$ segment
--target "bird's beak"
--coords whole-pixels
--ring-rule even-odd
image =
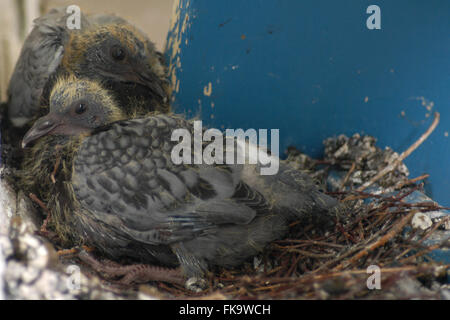
[[[161,97],[165,97],[165,93],[160,83],[161,81],[156,75],[148,71],[144,68],[140,70],[135,70],[135,72],[132,72],[125,75],[125,78],[127,82],[132,82],[140,84],[148,88],[156,94]]]
[[[63,123],[62,119],[57,116],[53,114],[49,114],[45,116],[38,119],[25,135],[22,141],[22,148],[25,148],[29,143],[49,134],[53,131],[59,126]]]

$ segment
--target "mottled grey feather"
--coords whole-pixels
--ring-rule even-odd
[[[73,179],[74,190],[82,206],[91,210],[96,219],[103,220],[110,214],[120,219],[122,230],[137,240],[150,244],[169,243],[193,238],[214,228],[217,224],[232,223],[240,224],[247,223],[253,219],[256,213],[249,206],[230,200],[235,192],[237,184],[231,170],[227,171],[217,167],[200,165],[196,166],[174,165],[170,157],[170,152],[162,152],[160,146],[168,145],[170,150],[177,143],[170,140],[172,129],[185,127],[192,131],[192,126],[184,120],[173,121],[164,115],[114,124],[110,129],[91,136],[84,140],[75,159]],[[185,176],[189,181],[186,185]]]
[[[328,211],[337,204],[335,200],[319,192],[309,177],[293,169],[284,163],[280,163],[280,173],[272,176],[263,176],[258,173],[258,165],[177,165],[172,162],[169,150],[179,142],[170,141],[172,130],[183,127],[193,132],[192,123],[177,117],[166,115],[158,115],[145,118],[119,122],[84,139],[75,156],[72,183],[76,197],[81,207],[90,220],[113,225],[119,236],[129,238],[151,248],[164,245],[171,246],[186,273],[190,275],[200,275],[205,265],[212,264],[227,266],[236,265],[259,252],[270,242],[283,236],[286,232],[290,221],[309,215],[318,215]],[[93,233],[87,238],[94,239],[103,237],[101,233]],[[83,226],[84,231],[91,226]]]

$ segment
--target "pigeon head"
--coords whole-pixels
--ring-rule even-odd
[[[128,23],[120,23],[118,24],[108,24],[85,29],[81,32],[75,32],[71,33],[68,45],[65,51],[62,63],[63,67],[79,77],[86,77],[92,79],[100,79],[104,82],[138,84],[150,89],[153,94],[164,99],[167,94],[164,87],[166,72],[160,60],[160,56],[153,44],[143,33]]]
[[[107,90],[102,87],[95,81],[83,79],[77,79],[73,77],[59,79],[54,86],[50,95],[49,104],[49,112],[46,116],[39,118],[25,135],[22,141],[22,147],[26,147],[31,142],[47,135],[63,135],[68,136],[75,135],[88,134],[94,129],[125,118],[126,117],[123,113]]]

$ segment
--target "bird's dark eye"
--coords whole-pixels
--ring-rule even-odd
[[[111,49],[111,55],[113,59],[117,61],[121,61],[125,59],[126,54],[124,49],[122,47],[118,46],[113,46]]]
[[[83,114],[87,109],[87,105],[84,103],[80,103],[76,105],[75,109],[75,113],[81,115],[79,114]]]

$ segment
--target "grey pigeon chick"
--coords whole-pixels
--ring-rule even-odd
[[[145,117],[123,120],[122,112],[109,92],[93,81],[74,79],[60,79],[53,89],[50,99],[50,113],[36,121],[23,140],[24,146],[44,136],[65,135],[72,137],[66,142],[65,175],[59,179],[50,208],[60,236],[95,247],[112,259],[127,257],[145,263],[160,263],[167,266],[180,266],[185,278],[202,277],[211,266],[234,267],[260,252],[269,243],[286,235],[289,223],[299,219],[330,219],[332,210],[337,204],[336,200],[318,191],[311,179],[283,162],[279,163],[279,172],[275,175],[260,175],[262,164],[176,164],[172,159],[172,151],[180,142],[171,140],[175,129],[184,129],[193,135],[194,127],[192,122],[171,114],[150,114]],[[246,144],[233,138],[235,148],[242,148]],[[247,155],[251,158],[254,146],[250,146]],[[210,143],[204,142],[201,149],[206,150]],[[224,143],[227,152],[230,146]]]
[[[121,100],[124,109],[131,104],[137,105],[137,101],[147,101],[148,105],[158,110],[168,111],[168,104],[169,88],[161,56],[147,37],[141,32],[119,17],[107,15],[99,15],[87,16],[81,13],[81,20],[80,29],[68,29],[67,22],[69,15],[64,8],[58,8],[35,20],[33,29],[26,39],[9,84],[8,93],[8,117],[14,126],[21,127],[37,116],[45,114],[45,110],[40,110],[40,105],[48,105],[48,96],[55,79],[62,74],[72,73],[76,76],[92,78],[105,82],[105,86],[111,88]],[[139,108],[135,106],[132,110],[127,110],[131,114],[136,113]]]

